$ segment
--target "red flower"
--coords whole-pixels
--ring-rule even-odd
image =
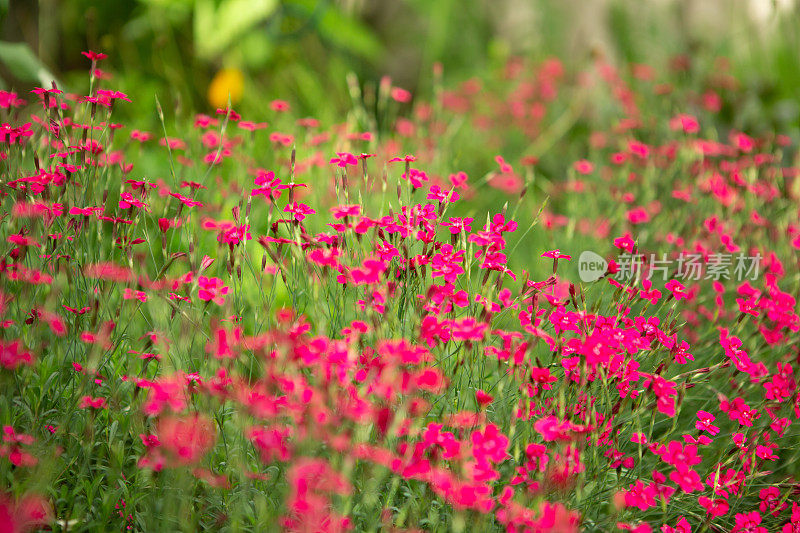
[[[32,354],[23,348],[19,340],[8,341],[0,340],[0,366],[7,369],[12,370],[16,369],[21,365],[33,365],[33,358]]]
[[[495,398],[479,388],[476,392],[476,398],[480,406],[485,406],[491,403]]]
[[[0,531],[11,533],[21,533],[29,531],[39,530],[49,524],[53,517],[52,509],[48,501],[41,496],[30,494],[23,496],[16,502],[9,496],[0,492]]]
[[[82,54],[83,55],[93,61],[97,61],[105,59],[108,57],[107,54],[99,52],[95,52],[90,50],[89,51],[85,51],[81,52]]]

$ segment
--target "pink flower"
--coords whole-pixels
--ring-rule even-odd
[[[541,257],[556,259],[564,259],[568,260],[572,259],[570,255],[562,254],[561,255],[560,250],[556,249],[555,250],[551,250],[541,254]]]
[[[699,504],[706,509],[706,513],[712,517],[723,516],[729,511],[729,505],[725,499],[718,498],[713,500],[705,496],[698,497]]]
[[[627,217],[628,221],[632,224],[639,224],[647,222],[650,220],[650,215],[643,207],[637,207],[627,212]]]
[[[331,208],[330,210],[333,214],[335,219],[341,219],[345,217],[358,217],[361,213],[361,206],[356,204],[357,205],[342,205]]]
[[[468,178],[467,174],[462,171],[455,174],[451,174],[448,178],[451,185],[455,188],[459,188],[466,191],[469,187],[467,184]],[[797,246],[800,247],[800,244]]]
[[[142,302],[147,302],[147,296],[145,292],[126,288],[123,294],[123,299],[129,300],[130,299],[136,299]]]
[[[476,398],[480,406],[485,406],[491,403],[495,398],[479,388],[476,392]]]
[[[223,281],[219,278],[215,277],[211,278],[204,276],[198,276],[198,297],[204,301],[212,301],[218,305],[223,305],[225,300],[224,296],[229,292],[229,287],[225,286]]]
[[[158,424],[158,438],[163,448],[172,453],[179,464],[190,464],[199,461],[213,446],[215,439],[214,424],[203,415],[196,414],[183,417],[169,416],[160,420]]]
[[[473,317],[465,317],[465,318],[454,320],[451,326],[451,332],[453,340],[468,341],[482,341],[488,328],[488,323],[480,322]]]
[[[460,199],[460,195],[454,191],[450,191],[442,190],[438,185],[434,185],[430,187],[430,191],[427,196],[427,200],[435,200],[439,202],[454,202]]]
[[[737,513],[735,516],[735,526],[731,531],[731,533],[769,533],[769,530],[765,527],[759,525],[762,521],[762,517],[758,511],[752,511],[748,513]]]
[[[443,277],[446,282],[453,283],[457,280],[458,276],[465,271],[459,264],[463,262],[465,251],[461,250],[455,251],[451,244],[444,244],[439,252],[431,258],[432,277]]]
[[[594,165],[587,160],[583,159],[578,161],[573,164],[573,168],[579,173],[585,175],[591,174],[594,169]]]
[[[331,164],[335,164],[341,168],[345,168],[349,165],[350,166],[358,166],[358,158],[351,153],[343,152],[337,152],[337,157],[331,158],[330,161]]]
[[[275,100],[270,103],[270,108],[275,111],[279,112],[288,111],[290,107],[289,103],[283,100]]]
[[[675,279],[668,281],[665,285],[665,289],[671,291],[676,300],[680,300],[684,298],[687,298],[686,287]]]
[[[21,365],[33,365],[33,355],[22,347],[20,340],[6,341],[0,339],[0,367],[12,370],[17,368]]]
[[[649,146],[639,141],[633,140],[628,142],[628,146],[630,153],[644,159],[648,157],[650,150]]]
[[[617,238],[613,241],[614,246],[632,254],[635,243],[630,233],[627,233],[621,237]]]
[[[89,50],[90,51],[85,51],[81,52],[82,54],[83,55],[93,61],[97,61],[105,59],[108,57],[105,53],[97,52]]]
[[[509,438],[502,434],[494,424],[489,424],[483,432],[479,431],[474,431],[471,436],[471,442],[473,446],[473,452],[476,457],[484,457],[495,463],[502,462],[508,456],[507,451],[509,443]]]
[[[686,114],[679,114],[671,119],[669,124],[671,130],[678,130],[682,129],[685,133],[691,134],[700,132],[700,128],[698,120],[693,116]]]
[[[652,376],[652,388],[657,397],[657,408],[659,412],[671,417],[675,416],[675,397],[677,396],[676,383],[665,379],[658,375]],[[645,382],[645,388],[651,383],[649,377]]]
[[[775,443],[770,443],[766,445],[758,445],[756,448],[756,456],[762,459],[772,461],[777,460],[779,457],[772,452],[779,446]]]
[[[442,226],[449,227],[451,234],[468,233],[472,231],[471,223],[473,222],[473,218],[467,217],[463,218],[455,217],[450,217],[448,221],[441,223]]]
[[[652,283],[648,278],[642,281],[643,290],[641,290],[639,295],[643,299],[650,301],[651,304],[655,305],[661,297],[661,291],[653,288],[651,291]]]
[[[289,443],[289,439],[292,433],[291,428],[277,425],[267,427],[253,427],[248,430],[247,437],[260,452],[262,462],[268,464],[275,460],[288,461],[291,455],[291,448]]]
[[[19,533],[36,530],[46,527],[52,521],[54,514],[49,502],[43,497],[35,494],[27,494],[15,501],[9,496],[4,493],[0,493],[0,524],[2,524],[2,531],[10,533]]]
[[[689,444],[684,447],[679,441],[670,441],[665,451],[662,455],[662,460],[674,466],[679,470],[686,470],[688,467],[702,462],[702,457],[697,454],[697,446]]]
[[[441,450],[443,459],[451,459],[459,457],[461,449],[461,443],[455,437],[453,433],[449,432],[442,432],[443,424],[429,423],[427,427],[422,434],[423,438],[423,444],[426,449],[432,448],[436,450]]]
[[[731,136],[733,142],[740,151],[745,152],[751,152],[755,147],[755,142],[753,138],[743,133],[732,133]]]
[[[101,409],[106,407],[107,405],[106,399],[102,397],[93,398],[93,397],[87,395],[82,397],[80,402],[79,407],[83,409],[89,408],[94,409]]]
[[[301,221],[305,219],[306,215],[310,214],[314,214],[317,212],[305,204],[297,202],[293,202],[292,204],[286,206],[283,211],[289,213],[293,213],[295,221]]]
[[[407,103],[411,101],[412,95],[409,91],[398,87],[393,87],[391,90],[391,98],[398,102],[403,103]]]
[[[715,420],[715,416],[710,413],[706,411],[700,410],[697,414],[698,420],[695,424],[696,428],[701,431],[705,431],[709,432],[713,436],[720,432],[720,428],[711,424]]]
[[[755,409],[750,408],[741,397],[737,397],[731,402],[723,399],[720,403],[720,408],[722,411],[727,413],[731,420],[736,420],[742,425],[748,427],[752,427],[754,421],[760,417],[760,413]]]

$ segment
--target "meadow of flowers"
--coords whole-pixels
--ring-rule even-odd
[[[740,89],[721,61],[709,77],[698,76],[683,57],[660,69],[642,65],[615,67],[601,59],[583,72],[568,72],[556,59],[538,63],[512,59],[501,71],[451,87],[436,82],[430,102],[384,80],[372,94],[355,94],[353,109],[335,125],[294,114],[291,99],[266,102],[261,116],[242,117],[231,106],[185,121],[166,118],[159,103],[160,128],[144,132],[115,121],[115,112],[131,104],[102,66],[104,54],[87,51],[88,92],[70,95],[54,85],[23,94],[0,92],[1,241],[0,293],[0,531],[377,531],[527,531],[800,532],[800,424],[798,287],[800,170],[796,141],[778,132],[743,132],[734,128]],[[581,281],[578,256],[589,249],[604,260],[597,280]],[[735,257],[757,258],[756,269],[736,270]],[[697,258],[690,273],[681,258]]]

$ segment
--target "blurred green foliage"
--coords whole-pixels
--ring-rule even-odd
[[[433,64],[443,64],[445,82],[494,72],[512,53],[539,59],[555,54],[568,67],[582,67],[597,49],[592,45],[575,48],[575,42],[592,43],[574,1],[542,0],[463,1],[439,0],[1,0],[0,11],[4,33],[0,43],[0,78],[7,78],[4,85],[23,90],[45,83],[54,73],[71,91],[86,91],[88,62],[79,52],[94,48],[110,55],[100,66],[116,74],[115,84],[138,104],[128,108],[128,119],[141,120],[143,128],[155,124],[154,93],[159,96],[167,112],[212,111],[206,97],[209,84],[220,68],[239,68],[245,75],[244,97],[236,109],[258,120],[267,101],[276,98],[289,99],[300,113],[334,121],[353,107],[353,92],[345,80],[350,72],[363,84],[375,86],[382,76],[389,74],[397,84],[415,92],[431,92]],[[694,69],[713,69],[720,56],[730,57],[733,75],[747,86],[733,126],[758,132],[773,129],[798,134],[800,70],[796,52],[800,49],[800,2],[778,13],[760,27],[749,18],[744,0],[730,1],[730,17],[712,29],[693,30],[688,1],[652,2],[609,0],[600,7],[601,20],[589,21],[603,33],[603,52],[620,63],[649,63],[662,69],[675,54],[690,57]]]

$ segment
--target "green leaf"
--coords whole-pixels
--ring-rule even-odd
[[[272,15],[278,6],[278,0],[225,0],[216,8],[214,0],[196,0],[194,22],[195,46],[198,56],[205,58],[212,58],[217,56],[228,48],[232,43],[245,34],[252,28]]]
[[[20,80],[30,82],[37,82],[43,87],[49,86],[51,82],[57,79],[36,56],[31,49],[26,43],[15,43],[0,41],[0,62],[4,63],[11,73]]]

